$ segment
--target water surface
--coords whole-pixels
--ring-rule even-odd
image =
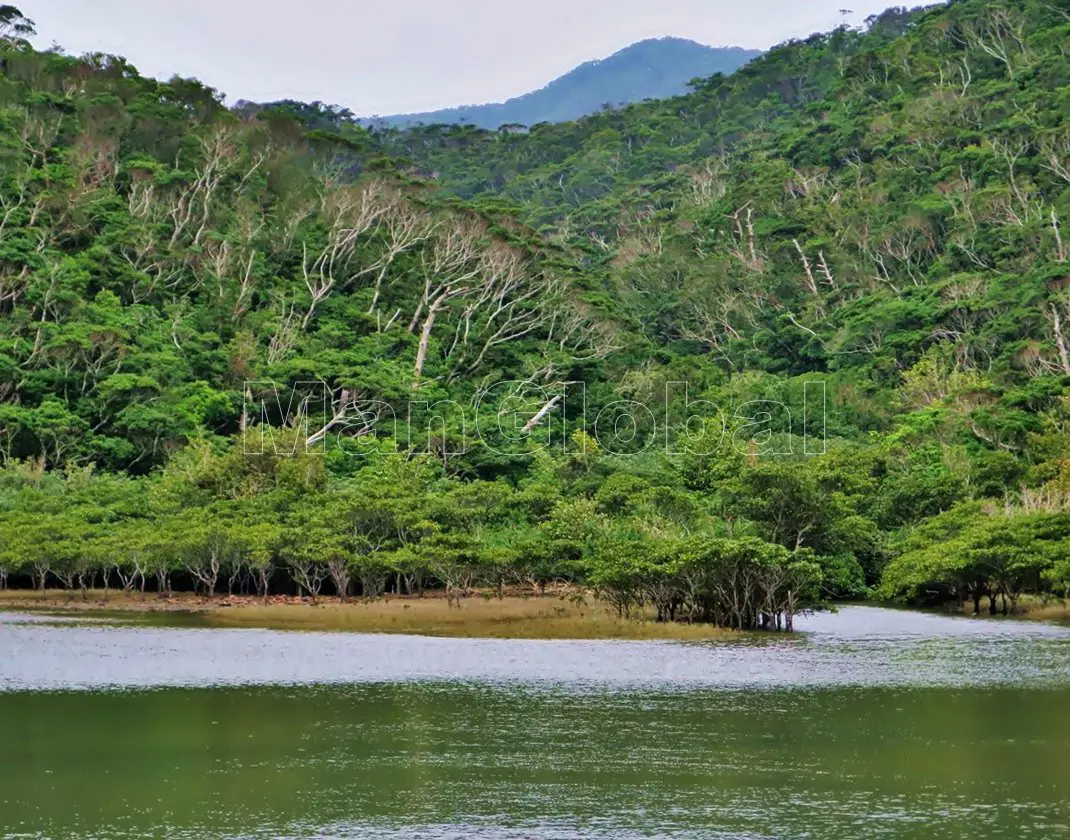
[[[870,608],[849,608],[806,620],[803,634],[738,643],[533,642],[52,624],[0,613],[0,836],[44,838],[475,838],[482,840],[597,838],[995,838],[1070,837],[1070,630],[1049,625],[949,618]]]

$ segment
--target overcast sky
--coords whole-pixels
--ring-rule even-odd
[[[689,38],[706,44],[766,48],[787,39],[829,29],[844,20],[854,24],[894,3],[890,0],[555,0],[284,0],[14,0],[37,23],[39,47],[57,43],[70,53],[100,51],[123,55],[147,75],[167,78],[174,74],[195,77],[235,99],[264,101],[288,98],[344,105],[362,117],[503,100],[540,87],[585,60],[604,57],[638,40],[669,35]],[[845,4],[855,11],[844,18],[838,12]]]

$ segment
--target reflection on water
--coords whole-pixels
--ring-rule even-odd
[[[0,613],[0,632],[5,650],[0,665],[0,690],[273,684],[339,684],[436,680],[658,688],[857,685],[1070,685],[1070,628],[1023,622],[974,620],[864,607],[848,607],[835,614],[819,614],[800,622],[802,633],[754,640],[704,643],[492,640],[325,633],[288,633],[264,630],[183,629],[121,626],[46,626],[23,623],[19,615]]]
[[[0,837],[320,838],[530,840],[666,838],[812,838],[1049,838],[1070,835],[1070,631],[1045,625],[953,619],[851,607],[837,615],[813,616],[799,638],[716,644],[492,641],[81,626],[57,627],[0,619],[0,720]],[[73,690],[88,687],[127,687],[125,691]]]

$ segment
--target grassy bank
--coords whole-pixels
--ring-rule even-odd
[[[1042,599],[1030,597],[1024,597],[1021,604],[1022,617],[1030,620],[1059,621],[1070,622],[1070,602],[1062,600]]]
[[[479,638],[548,639],[627,639],[700,640],[725,637],[730,632],[707,626],[657,623],[648,619],[621,619],[606,605],[589,597],[580,602],[562,594],[534,597],[508,596],[502,599],[480,595],[464,600],[459,607],[449,606],[443,597],[386,598],[370,603],[321,600],[315,604],[304,598],[270,598],[267,603],[257,598],[221,597],[209,600],[181,592],[168,599],[117,592],[90,591],[84,599],[79,593],[50,590],[43,593],[18,590],[0,590],[0,607],[104,614],[141,614],[157,623],[188,623],[209,627],[403,634]]]
[[[961,607],[951,602],[935,609],[946,614],[963,615],[981,619],[1002,618],[1037,621],[1057,621],[1070,622],[1070,602],[1055,598],[1044,598],[1032,595],[1023,595],[1018,603],[1016,612],[1004,617],[1000,611],[994,616],[990,613],[987,599],[983,600],[980,614],[974,617],[972,603],[967,603]]]

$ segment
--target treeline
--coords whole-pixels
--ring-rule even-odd
[[[1024,593],[1046,595],[1065,599],[1070,598],[1070,503],[1065,476],[1057,485],[1044,491],[1045,499],[1026,491],[1020,503],[1004,505],[976,503],[958,507],[931,520],[904,540],[899,554],[884,572],[883,593],[891,597],[906,595],[918,602],[937,603],[953,598],[961,608],[969,606],[974,614],[1015,614]]]
[[[729,524],[716,517],[709,498],[656,478],[620,472],[603,463],[596,444],[581,438],[570,460],[537,454],[528,475],[517,487],[506,482],[458,481],[445,476],[440,462],[383,451],[365,454],[355,469],[345,469],[320,453],[248,456],[240,441],[221,453],[199,444],[175,456],[160,476],[137,478],[96,473],[91,467],[46,472],[41,462],[16,462],[0,474],[0,585],[29,584],[40,590],[58,586],[74,595],[98,587],[169,595],[177,585],[204,595],[292,592],[315,599],[327,593],[370,600],[385,594],[420,595],[430,588],[443,589],[451,604],[479,591],[521,586],[534,593],[560,583],[586,587],[614,605],[622,616],[642,617],[649,611],[660,621],[703,622],[738,628],[792,629],[793,616],[838,593],[838,584],[861,586],[861,577],[846,581],[836,562],[800,545],[791,550],[758,537],[759,525]]]
[[[97,472],[91,466],[46,471],[42,462],[14,462],[0,472],[0,584],[85,590],[102,586],[167,594],[176,586],[203,594],[284,592],[375,599],[388,592],[415,596],[431,588],[443,590],[452,604],[480,589],[500,593],[517,586],[536,592],[564,583],[587,589],[614,605],[621,615],[735,627],[791,629],[795,614],[836,599],[880,594],[938,601],[940,596],[978,603],[983,595],[1013,611],[1023,593],[1064,595],[1070,583],[1070,493],[1065,471],[994,510],[991,502],[969,500],[968,484],[944,469],[939,449],[908,454],[885,443],[866,448],[838,445],[820,459],[759,456],[723,442],[708,454],[608,456],[584,433],[576,433],[568,455],[533,452],[518,480],[458,480],[433,456],[401,453],[390,443],[377,444],[355,457],[338,450],[316,451],[295,446],[304,436],[293,429],[276,433],[279,450],[249,455],[244,440],[193,445],[174,455],[160,473],[141,478]]]

